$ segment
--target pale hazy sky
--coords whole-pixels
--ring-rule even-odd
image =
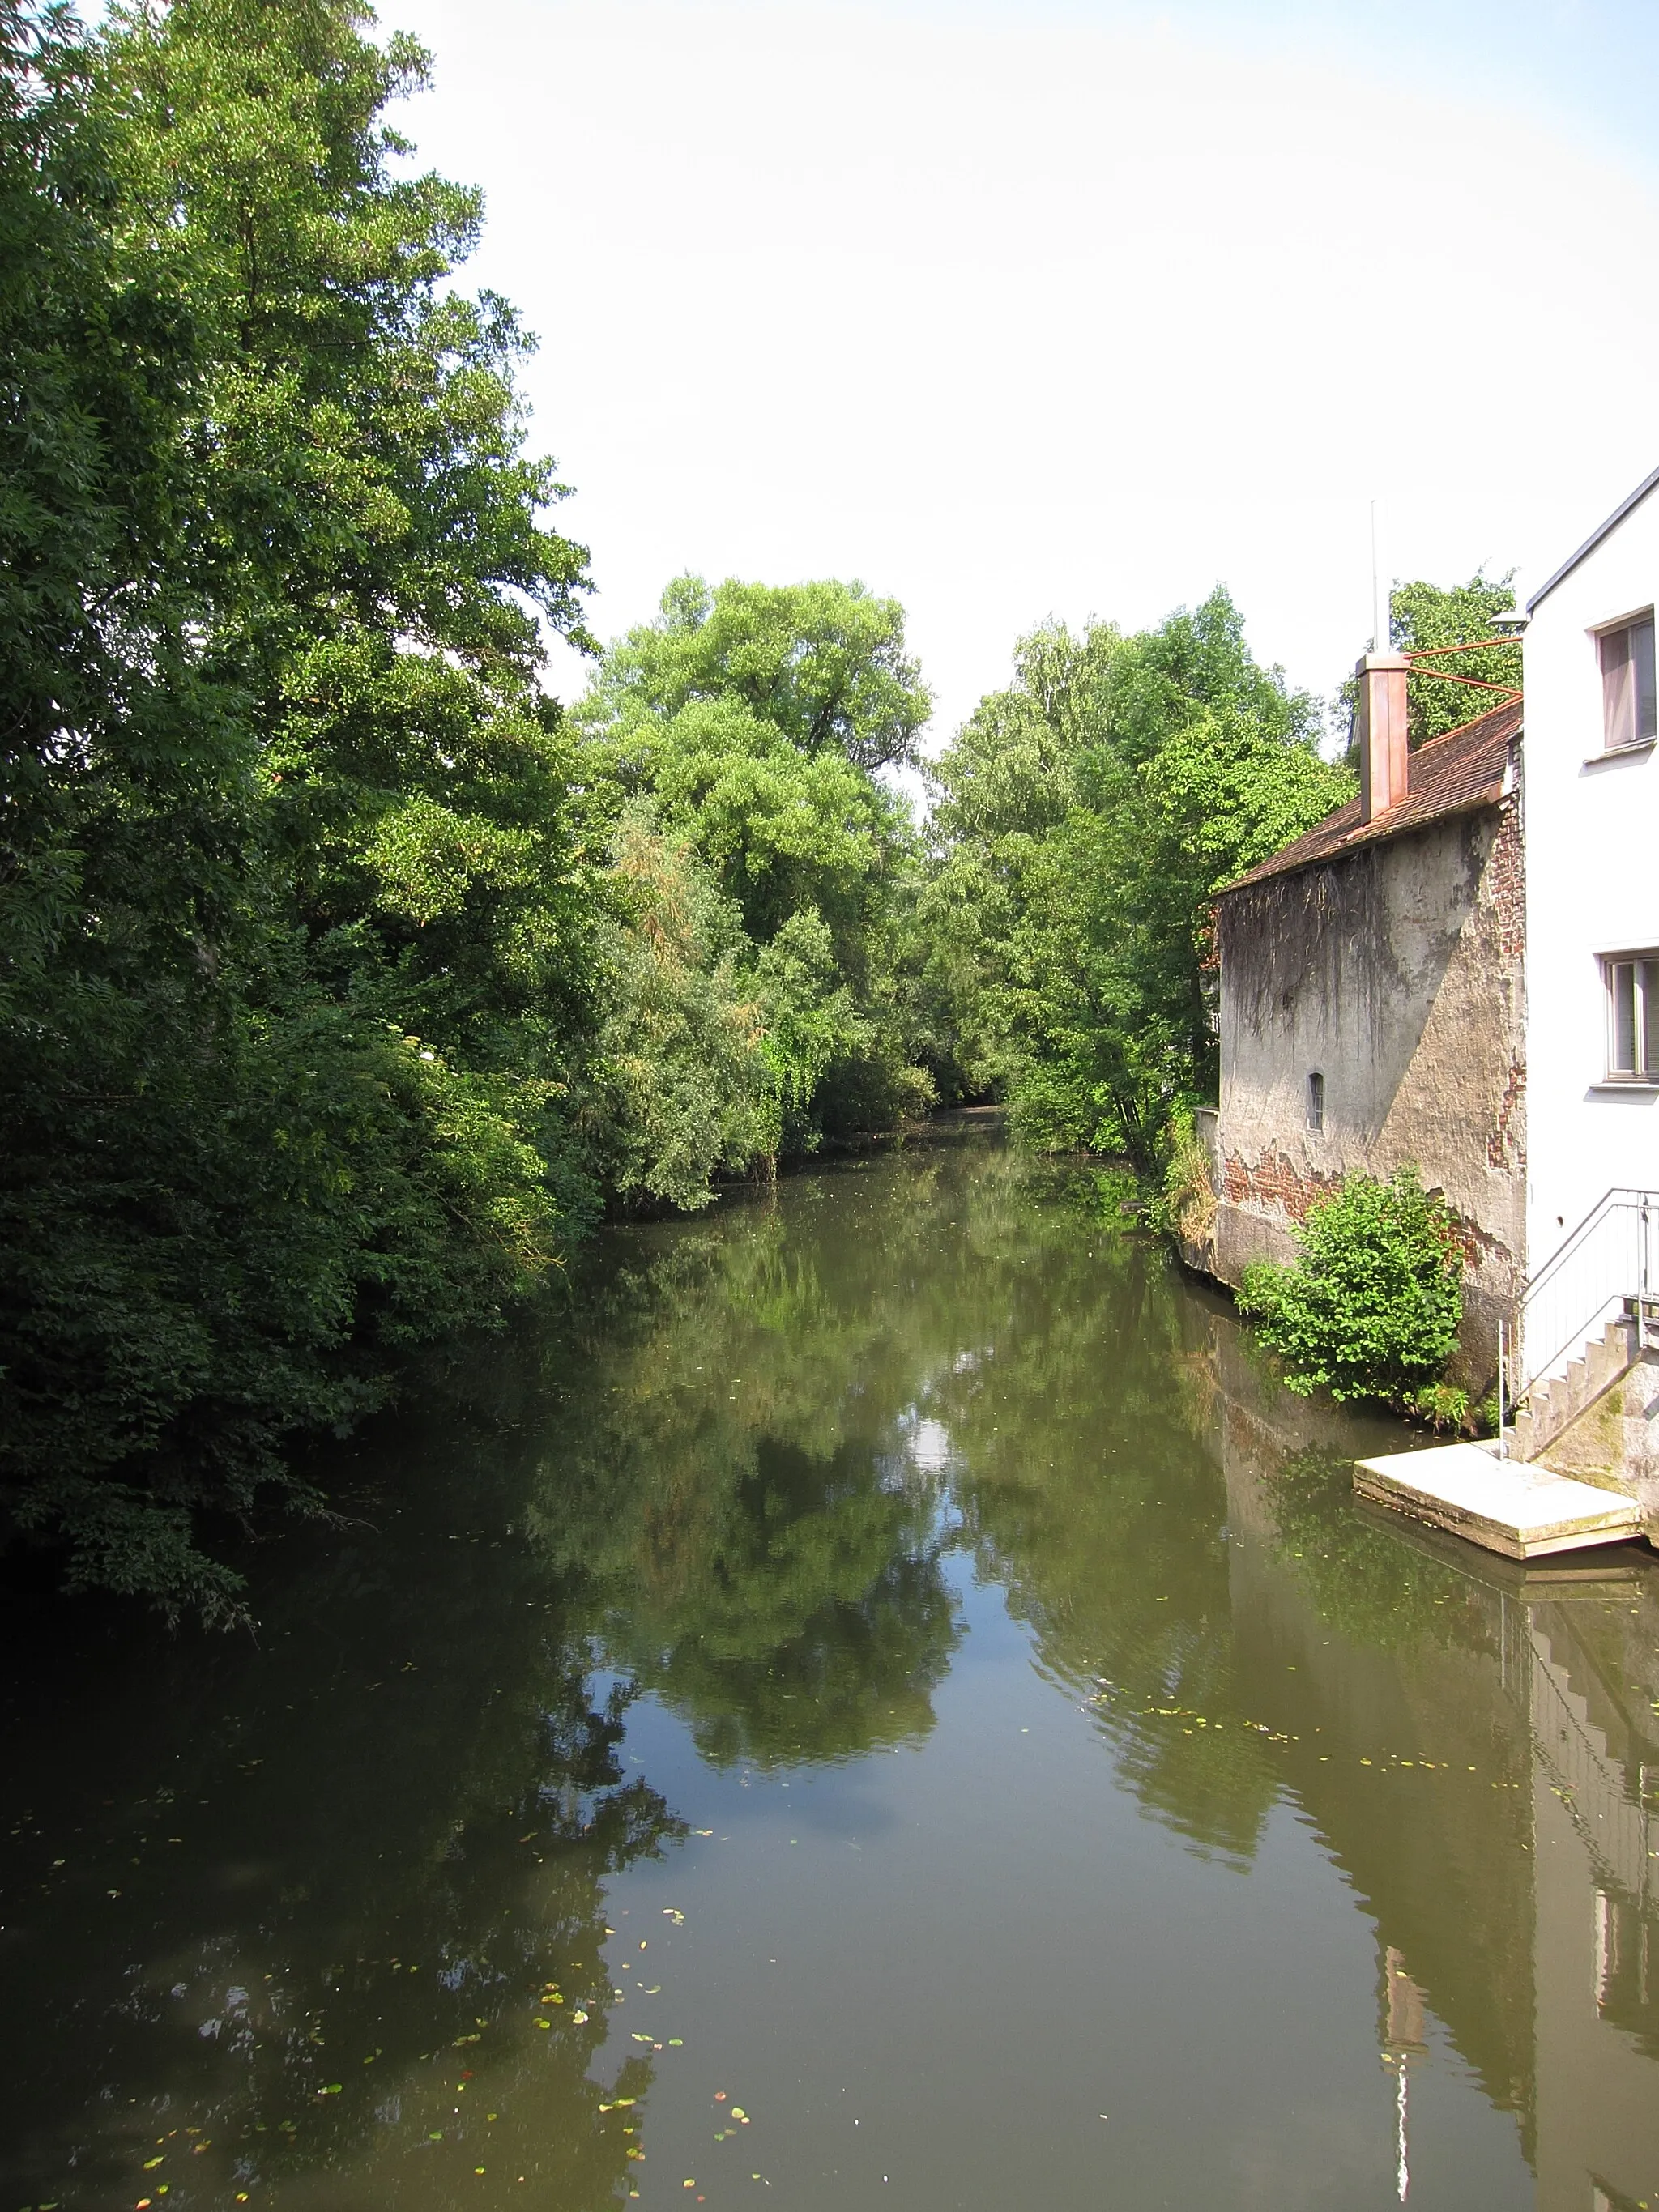
[[[670,575],[858,576],[906,605],[911,640],[939,696],[938,740],[1006,673],[1016,635],[1050,613],[1144,623],[1227,582],[1257,653],[1326,693],[1370,635],[1369,501],[1380,499],[1388,567],[1449,583],[1484,563],[1535,585],[1659,459],[1659,1],[1178,0],[389,0],[380,21],[414,30],[435,54],[436,88],[399,118],[428,162],[486,190],[489,229],[471,276],[510,295],[543,342],[526,375],[538,440],[575,488],[560,525],[592,548],[602,635],[648,616]],[[562,659],[552,682],[568,697],[581,673]]]

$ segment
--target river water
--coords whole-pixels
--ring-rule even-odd
[[[166,1636],[26,1605],[7,1624],[0,1881],[0,2210],[254,2206],[286,2212],[686,2206],[1021,2212],[1023,2208],[1659,2208],[1659,1559],[1628,1547],[1525,1571],[1355,1506],[1348,1463],[1401,1432],[1292,1400],[1260,1369],[1229,1310],[1118,1226],[1092,1176],[1022,1160],[969,1125],[955,1140],[807,1174],[686,1223],[608,1232],[556,1324],[433,1376],[418,1404],[333,1468],[355,1516],[342,1530],[297,1529],[256,1557],[257,1637]]]

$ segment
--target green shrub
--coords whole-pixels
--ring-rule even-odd
[[[1461,1431],[1470,1419],[1470,1395],[1461,1387],[1438,1381],[1412,1393],[1405,1402],[1406,1410],[1441,1434]]]
[[[1465,1406],[1453,1407],[1438,1378],[1456,1346],[1462,1313],[1461,1259],[1449,1210],[1440,1195],[1425,1192],[1416,1169],[1404,1166],[1386,1184],[1365,1176],[1351,1176],[1332,1197],[1315,1206],[1297,1233],[1304,1257],[1292,1268],[1261,1263],[1246,1268],[1239,1304],[1254,1318],[1261,1340],[1285,1360],[1287,1387],[1304,1396],[1323,1386],[1339,1401],[1364,1398],[1382,1401],[1449,1425],[1461,1421]]]
[[[1153,1210],[1154,1224],[1189,1243],[1201,1245],[1211,1232],[1215,1219],[1216,1200],[1206,1152],[1198,1135],[1194,1114],[1190,1107],[1182,1105],[1172,1111],[1162,1132],[1158,1148],[1164,1164],[1161,1186]]]

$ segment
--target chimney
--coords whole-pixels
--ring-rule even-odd
[[[1357,727],[1361,782],[1361,821],[1369,823],[1406,797],[1409,780],[1407,728],[1408,659],[1402,654],[1377,653],[1365,656],[1357,665],[1358,698]]]

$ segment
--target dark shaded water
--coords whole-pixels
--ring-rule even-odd
[[[562,1334],[434,1380],[426,1405],[353,1462],[364,1525],[290,1538],[259,1564],[259,1640],[112,1636],[47,1611],[9,1623],[0,1897],[0,2209],[155,2207],[1376,2207],[1659,2209],[1659,1560],[1632,1550],[1524,1572],[1357,1510],[1346,1463],[1385,1431],[1297,1404],[1261,1377],[1228,1311],[1097,1218],[1092,1183],[968,1138],[729,1200],[710,1221],[611,1236]]]

